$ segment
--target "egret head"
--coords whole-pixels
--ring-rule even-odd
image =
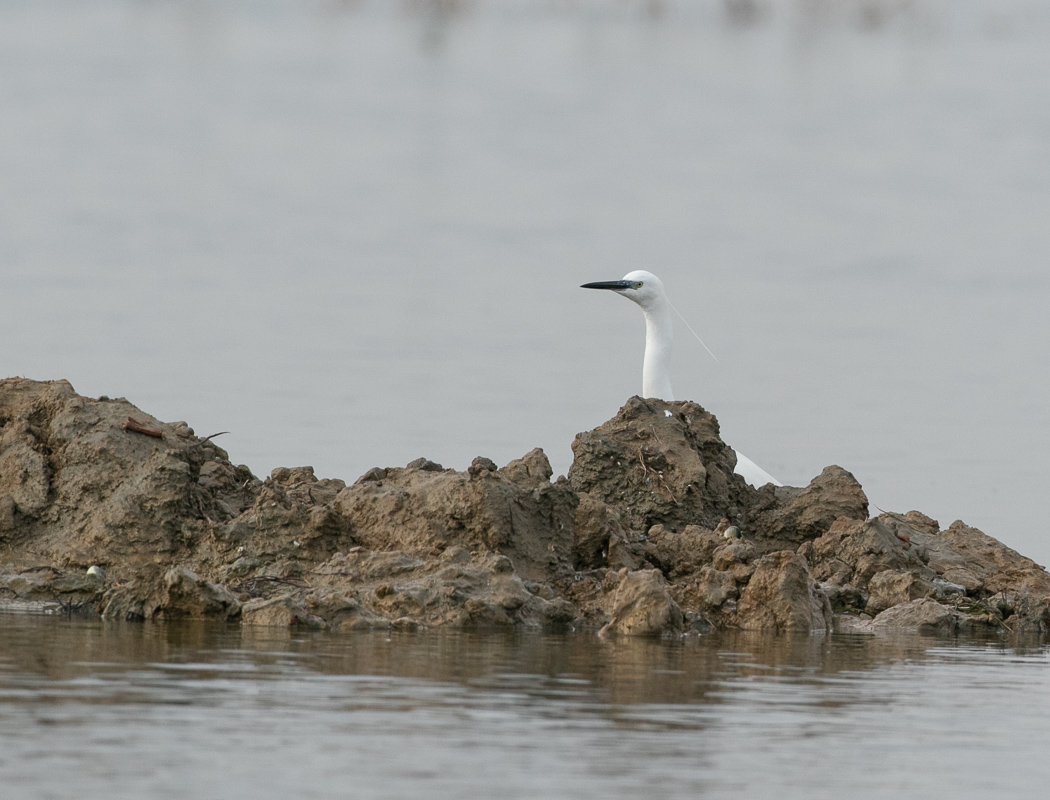
[[[666,296],[662,282],[653,274],[644,270],[636,270],[627,274],[619,281],[604,281],[585,284],[580,288],[612,290],[633,301],[644,309],[648,309],[665,300]]]

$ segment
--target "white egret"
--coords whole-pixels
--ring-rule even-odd
[[[617,281],[603,281],[584,284],[581,288],[611,290],[631,300],[642,308],[646,325],[646,343],[643,364],[642,397],[673,401],[670,377],[671,355],[673,339],[672,308],[660,278],[644,270],[637,270],[629,273]],[[741,453],[735,450],[737,457],[736,473],[741,475],[747,482],[757,487],[769,483],[779,486],[783,485]]]

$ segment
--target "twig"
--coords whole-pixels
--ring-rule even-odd
[[[655,473],[656,479],[669,496],[676,505],[680,505],[675,496],[667,484],[662,474],[659,470],[652,469],[651,471]],[[648,468],[644,459],[644,449],[641,445],[639,448],[639,459],[643,470],[643,474],[648,482],[649,474],[651,468]]]
[[[903,516],[897,513],[893,512],[888,512],[873,504],[880,513],[885,514],[896,519],[901,522],[905,524],[909,524],[908,520]]]
[[[129,416],[127,420],[121,427],[124,431],[135,432],[154,438],[163,438],[163,431],[159,429],[146,427],[143,423],[138,422]]]
[[[639,448],[639,460],[642,467],[644,477],[648,478],[648,469],[644,459],[644,451],[641,445]]]

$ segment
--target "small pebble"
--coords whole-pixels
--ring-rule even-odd
[[[102,579],[106,578],[105,577],[105,571],[100,567],[96,565],[92,565],[86,569],[86,575],[96,576]]]
[[[727,539],[732,540],[741,538],[741,534],[737,526],[729,526],[724,533],[724,537]]]

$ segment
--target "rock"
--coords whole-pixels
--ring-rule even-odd
[[[376,467],[369,470],[356,480],[354,485],[370,482],[379,482],[386,478],[387,472],[386,468],[380,468]]]
[[[228,465],[225,453],[212,442],[180,436],[177,426],[162,423],[123,400],[96,401],[78,396],[67,381],[39,382],[15,378],[0,381],[0,497],[7,496],[7,527],[13,522],[17,531],[0,537],[4,557],[15,562],[107,567],[119,563],[124,582],[159,562],[173,564],[189,554],[191,542],[205,532],[210,522],[224,519],[247,502],[242,477],[233,466],[228,468],[242,480],[226,490],[207,490],[197,482],[204,464],[220,461]],[[148,436],[126,427],[129,418],[161,435]]]
[[[252,504],[232,520],[215,529],[214,537],[222,551],[228,553],[232,550],[239,556],[261,559],[265,562],[293,559],[319,560],[353,543],[350,524],[334,507],[334,500],[346,486],[341,480],[316,480],[310,467],[292,469],[278,469],[257,488]]]
[[[918,511],[913,510],[908,512],[904,515],[903,521],[909,525],[913,530],[935,535],[940,532],[940,527],[937,521]]]
[[[1008,630],[1020,633],[1046,633],[1050,628],[1050,613],[1048,613],[1048,601],[1046,596],[1023,591],[1001,592],[994,595],[982,604],[986,607],[993,606],[996,612],[996,616]]]
[[[290,596],[282,596],[269,599],[254,599],[243,605],[241,611],[241,624],[251,626],[276,627],[302,627],[312,629],[323,629],[328,627],[323,619],[308,612],[302,603]]]
[[[729,602],[738,599],[739,593],[736,581],[730,573],[706,565],[697,573],[696,578],[689,587],[690,591],[685,596],[689,599],[675,598],[682,607],[708,614],[721,609]]]
[[[833,628],[836,633],[859,634],[874,634],[875,632],[872,626],[872,617],[863,614],[845,613],[837,613],[834,618]]]
[[[602,502],[585,493],[579,493],[577,507],[574,514],[573,535],[573,564],[576,569],[591,569],[603,567],[619,568],[623,567],[636,568],[641,564],[636,548],[632,547],[629,533],[624,527],[617,512]]]
[[[341,589],[315,589],[304,594],[302,599],[304,608],[310,614],[318,617],[333,630],[343,631],[388,629],[392,627],[392,621],[375,613],[361,602],[357,590],[349,586]]]
[[[899,540],[913,548],[916,556],[928,565],[933,572],[948,581],[962,586],[969,592],[977,593],[984,585],[971,569],[967,559],[953,549],[949,541],[939,534],[936,522],[914,510],[903,517],[891,514],[880,514],[879,521],[895,534]]]
[[[869,598],[868,593],[850,584],[840,585],[830,581],[821,584],[821,589],[828,598],[833,610],[837,612],[848,611],[854,612],[866,609]]]
[[[50,603],[70,614],[75,613],[80,616],[97,616],[99,603],[106,588],[105,578],[98,575],[79,572],[64,572],[51,568],[28,569],[18,570],[0,567],[0,597],[5,605],[30,610],[35,607],[40,611]]]
[[[28,424],[24,423],[25,427],[9,426],[0,440],[0,496],[5,496],[9,505],[6,516],[12,516],[17,513],[30,518],[37,518],[47,505],[51,484],[51,468],[45,455],[35,448],[43,446],[30,432]]]
[[[228,583],[243,579],[254,573],[263,566],[262,560],[254,557],[242,557],[237,558],[232,564],[223,566],[218,573],[220,580]]]
[[[39,382],[16,378],[0,381],[0,565],[0,603],[13,607],[102,613],[110,619],[239,618],[244,626],[362,628],[602,626],[604,633],[656,634],[734,628],[774,631],[826,630],[833,607],[852,613],[851,629],[886,629],[912,623],[917,600],[949,608],[960,630],[1046,631],[1050,623],[1050,578],[1042,567],[961,521],[946,530],[918,511],[867,519],[864,493],[849,472],[831,466],[804,488],[766,486],[755,491],[732,472],[736,455],[719,437],[717,420],[695,403],[629,400],[612,421],[577,437],[570,478],[554,480],[544,451],[536,449],[502,468],[480,456],[462,473],[421,457],[403,468],[373,468],[353,483],[318,477],[311,466],[279,467],[262,481],[183,422],[165,423],[121,400],[81,398],[65,381]]]
[[[830,604],[826,597],[810,576],[805,559],[789,551],[780,551],[764,556],[756,562],[754,572],[739,600],[736,624],[742,629],[772,632],[826,631],[831,629],[832,615]]]
[[[38,580],[34,581],[32,576],[28,576],[22,573],[12,569],[0,568],[0,588],[14,597],[19,598],[25,597],[29,593],[31,589],[44,583]]]
[[[4,540],[7,536],[16,531],[18,524],[18,508],[13,496],[9,494],[0,494],[0,541]]]
[[[523,486],[530,486],[534,488],[540,488],[545,487],[550,483],[553,473],[550,463],[542,449],[535,448],[521,458],[512,461],[499,471],[502,476],[513,483]]]
[[[938,593],[934,584],[912,573],[898,570],[885,570],[873,576],[868,583],[869,600],[865,609],[869,614],[875,615],[888,608],[922,598],[930,597]]]
[[[510,557],[519,573],[528,579],[542,579],[553,573],[571,571],[574,519],[578,499],[564,481],[549,483],[550,467],[542,451],[537,450],[500,471],[476,470],[474,474],[420,467],[388,470],[384,481],[359,483],[340,491],[335,504],[348,523],[355,541],[372,550],[394,550],[424,553],[437,553],[454,544],[502,553]]]
[[[870,578],[885,570],[909,571],[925,576],[925,565],[915,553],[905,548],[904,544],[890,528],[880,520],[852,520],[844,517],[836,520],[824,535],[801,546],[798,552],[808,560],[814,576],[821,581],[832,581],[837,585],[851,584],[866,591]]]
[[[478,456],[474,459],[471,465],[468,469],[468,474],[473,478],[477,477],[486,472],[496,472],[498,469],[497,465],[490,459]]]
[[[387,581],[394,578],[413,575],[424,569],[428,564],[427,560],[419,556],[398,551],[384,552],[375,552],[358,547],[346,554],[337,553],[330,559],[314,568],[315,583],[323,585],[335,585],[358,584]],[[470,560],[469,550],[449,548],[442,560],[462,561],[464,555],[466,562]]]
[[[402,552],[376,553],[363,550],[337,556],[313,570],[311,581],[325,587],[326,597],[317,592],[307,595],[307,607],[337,629],[388,626],[387,620],[410,617],[427,626],[509,626],[534,627],[571,622],[576,614],[574,608],[562,598],[556,597],[548,585],[522,581],[509,558],[499,554],[479,554],[475,557],[461,547],[452,547],[435,560],[426,560]]]
[[[871,624],[873,630],[914,630],[926,634],[947,634],[956,632],[959,622],[959,616],[953,609],[927,598],[921,598],[884,610],[874,618]]]
[[[317,479],[312,466],[293,468],[275,468],[271,474],[271,481],[281,486],[290,499],[305,507],[316,508],[323,508],[331,506],[340,491],[346,488],[346,483],[338,479]]]
[[[641,554],[668,577],[673,578],[697,572],[715,559],[716,552],[728,546],[725,539],[714,531],[694,525],[689,525],[679,534],[660,524],[651,528],[641,549]],[[750,546],[742,543],[742,549]]]
[[[1039,565],[977,529],[957,521],[939,535],[964,561],[964,569],[972,574],[983,584],[983,588],[990,594],[1002,591],[1018,592],[1022,591],[1050,597],[1050,575]],[[949,570],[945,570],[944,578],[951,580]]]
[[[650,636],[681,632],[684,624],[684,615],[669,593],[667,582],[658,570],[645,570],[633,572],[621,570],[619,583],[607,602],[607,610],[610,620],[600,631],[600,635],[613,635]]]
[[[406,466],[406,470],[413,470],[439,472],[443,471],[444,468],[439,464],[423,457],[410,461]]]
[[[666,402],[632,397],[614,418],[592,431],[577,435],[572,447],[575,456],[567,478],[577,493],[587,493],[616,511],[628,529],[641,533],[660,523],[677,532],[691,523],[713,529],[723,517],[737,519],[751,500],[754,490],[733,472],[737,456],[720,438],[717,419],[693,402]]]
[[[226,587],[206,581],[185,566],[179,565],[168,570],[164,575],[164,589],[155,612],[167,618],[184,618],[201,619],[210,618],[231,619],[241,615],[241,603]]]
[[[722,545],[715,550],[711,560],[715,568],[731,572],[736,580],[744,580],[750,577],[753,572],[753,567],[749,566],[758,554],[756,548],[750,542],[743,540],[734,540]]]
[[[899,538],[905,536],[933,575],[934,596],[941,600],[962,594],[967,595],[975,604],[988,606],[989,598],[1007,596],[1015,599],[999,610],[1003,612],[996,622],[1014,630],[1046,632],[1050,627],[1050,575],[1039,565],[977,529],[956,520],[947,531],[937,531],[937,522],[914,510],[902,518],[884,513],[878,520],[888,528],[893,529]],[[979,612],[975,621],[965,616],[960,617],[962,626],[980,625],[983,618]]]
[[[68,573],[64,575],[55,575],[50,583],[50,590],[61,595],[68,595],[75,594],[89,597],[101,591],[106,585],[104,574],[96,572],[86,572],[82,574],[76,573]]]
[[[868,503],[866,495],[852,474],[838,466],[828,466],[804,488],[784,487],[771,487],[758,493],[758,499],[747,514],[747,524],[755,530],[758,537],[771,541],[766,547],[790,547],[824,535],[836,520],[841,518],[860,521],[868,519]]]

